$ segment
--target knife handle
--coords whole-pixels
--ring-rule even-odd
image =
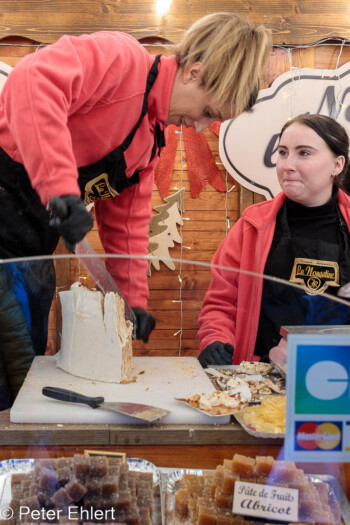
[[[43,387],[42,392],[43,395],[57,400],[70,402],[74,403],[78,403],[85,404],[95,409],[104,402],[104,397],[91,397],[72,391],[56,387]]]

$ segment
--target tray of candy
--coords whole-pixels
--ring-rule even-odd
[[[277,395],[271,395],[265,397],[260,404],[250,405],[235,416],[236,421],[240,424],[245,431],[255,437],[266,438],[285,438],[285,431],[286,397]]]
[[[257,361],[243,361],[238,365],[216,365],[211,368],[213,368],[228,374],[228,375],[239,374],[244,374],[257,375],[257,374],[264,375],[277,373],[273,365],[269,363],[265,363]]]
[[[238,388],[243,384],[248,385],[251,393],[250,403],[259,403],[267,395],[285,395],[286,389],[285,378],[280,375],[276,370],[272,370],[257,374],[253,374],[241,373],[241,368],[235,364],[229,367],[210,367],[205,370],[208,375],[211,379],[215,387],[229,392]]]
[[[175,494],[182,486],[182,480],[184,475],[196,476],[199,478],[208,476],[212,478],[215,474],[215,470],[189,469],[178,469],[171,472],[161,474],[161,491],[163,500],[164,512],[164,523],[167,525],[189,525],[189,519],[184,517],[185,512],[182,516],[177,516],[175,510]],[[336,517],[334,523],[345,525],[350,525],[350,507],[349,502],[341,486],[336,478],[332,475],[312,474],[306,474],[306,479],[315,486],[321,484],[325,486],[327,491],[328,499],[333,508],[338,510],[334,513],[340,512],[341,516],[338,520]],[[232,514],[231,509],[227,510],[217,511],[219,517],[219,511],[223,523],[230,523],[229,518]],[[245,517],[243,523],[257,523],[256,519]],[[285,525],[285,522],[273,521],[274,525]]]
[[[285,433],[279,432],[260,432],[256,430],[255,429],[251,424],[245,424],[242,413],[236,413],[238,414],[234,414],[234,416],[236,420],[248,434],[258,438],[269,439],[273,438],[274,439],[284,439],[285,437]]]
[[[215,392],[211,394],[196,394],[189,398],[174,398],[179,402],[201,413],[211,417],[219,417],[231,415],[234,415],[248,406],[248,401],[237,394],[234,396],[230,396],[226,394],[226,397],[223,402],[220,401],[219,392]],[[201,403],[204,397],[206,403],[201,407]]]
[[[22,480],[24,475],[32,476],[36,463],[41,460],[29,459],[11,459],[0,462],[0,521],[7,520],[12,525],[28,520],[28,516],[33,519],[28,521],[40,523],[46,520],[54,523],[57,518],[62,523],[87,523],[101,522],[101,520],[118,522],[118,512],[117,507],[113,510],[109,504],[105,509],[100,504],[99,498],[104,498],[101,494],[95,498],[96,508],[92,506],[87,508],[82,505],[82,501],[68,505],[65,509],[51,506],[51,513],[48,508],[43,507],[35,512],[30,507],[31,502],[29,497],[25,500],[23,505],[16,508],[13,504],[13,490],[12,485],[17,474]],[[147,473],[149,481],[152,472],[152,480],[151,497],[149,502],[153,513],[151,521],[146,516],[140,520],[146,524],[163,525],[161,502],[160,485],[160,471],[154,464],[139,458],[126,458],[125,462],[128,473]],[[138,510],[147,503],[137,500],[137,506]],[[16,512],[21,515],[21,520],[16,520],[14,516]],[[43,460],[47,463],[51,460]]]

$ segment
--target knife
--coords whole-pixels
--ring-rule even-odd
[[[91,397],[72,391],[56,387],[45,386],[42,390],[43,395],[56,400],[87,405],[94,409],[100,408],[106,410],[123,414],[150,422],[157,420],[171,413],[169,410],[149,405],[127,402],[105,402],[103,397]]]
[[[125,319],[130,321],[133,324],[132,337],[136,339],[137,323],[136,316],[124,297],[114,280],[88,241],[86,237],[75,245],[77,246],[71,245],[65,241],[67,248],[71,251],[75,252],[79,260],[84,266],[93,278],[103,293],[112,292],[117,293],[124,303]],[[66,207],[61,204],[59,198],[55,198],[50,201],[47,207],[51,217],[50,224],[52,226],[58,227],[62,219],[66,217],[67,211]],[[52,202],[54,199],[57,201],[53,209]]]
[[[122,293],[109,272],[96,253],[86,237],[83,240],[76,244],[75,253],[80,261],[84,266],[92,277],[103,293],[112,292],[117,293],[124,303],[125,319],[130,321],[133,325],[132,336],[135,340],[136,336],[137,322],[135,314],[127,302]]]

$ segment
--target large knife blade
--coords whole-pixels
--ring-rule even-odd
[[[119,402],[105,402],[103,397],[91,397],[72,391],[56,387],[45,386],[42,390],[43,395],[56,400],[87,405],[94,409],[98,408],[123,414],[150,422],[157,420],[171,413],[170,411],[162,408],[149,405],[121,401]]]
[[[132,337],[136,339],[136,324],[137,322],[135,314],[127,302],[122,293],[104,264],[102,262],[89,242],[86,237],[83,240],[76,244],[75,253],[80,261],[84,266],[92,277],[103,293],[112,292],[117,293],[124,303],[125,315],[125,319],[130,321],[133,325]]]

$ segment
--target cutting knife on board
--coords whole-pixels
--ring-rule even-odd
[[[42,390],[43,395],[50,398],[71,403],[84,404],[94,409],[101,409],[119,413],[146,421],[151,422],[155,421],[171,413],[171,411],[157,407],[149,405],[127,402],[105,402],[103,397],[91,397],[72,391],[56,387],[45,386]]]
[[[132,336],[135,340],[136,336],[137,322],[135,314],[125,299],[122,293],[109,272],[96,253],[86,237],[83,240],[76,244],[75,253],[81,263],[82,263],[94,280],[104,294],[110,292],[117,293],[124,303],[125,319],[130,321],[133,325]]]

